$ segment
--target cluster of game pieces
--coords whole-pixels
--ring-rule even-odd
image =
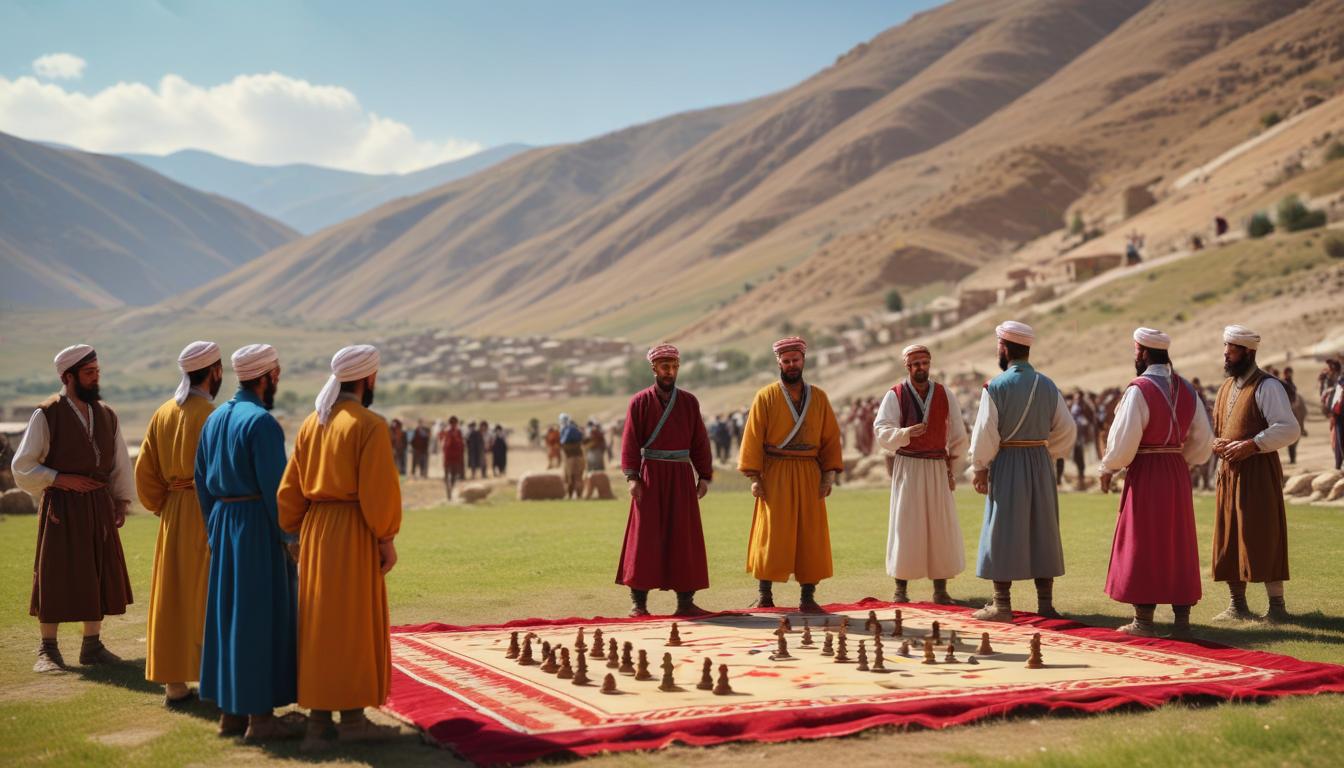
[[[602,629],[594,629],[591,647],[585,640],[585,628],[579,627],[572,654],[569,647],[553,646],[547,641],[542,641],[539,670],[570,681],[574,686],[590,685],[586,659],[604,660],[607,668],[617,670],[604,676],[600,691],[605,694],[618,694],[616,674],[629,675],[638,681],[653,680],[646,650],[640,649],[636,657],[632,642],[626,641],[619,648],[615,638],[607,638],[605,646]],[[538,666],[532,641],[539,637],[531,632],[524,633],[520,641],[520,632],[511,632],[506,657],[523,666]],[[700,690],[710,690],[716,695],[731,695],[733,691],[728,680],[727,664],[719,664],[717,682],[712,678],[713,662],[707,657],[703,664],[701,678],[695,687]],[[673,674],[675,666],[670,653],[664,653],[661,665],[662,677],[658,689],[667,693],[684,690],[676,685]],[[678,626],[674,621],[666,645],[679,648],[682,644]]]

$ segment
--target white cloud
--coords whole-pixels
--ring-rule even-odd
[[[450,139],[436,142],[418,139],[407,125],[366,110],[351,91],[339,86],[318,85],[276,73],[237,76],[229,82],[207,88],[172,74],[164,76],[155,88],[143,83],[119,83],[89,95],[26,76],[11,80],[0,77],[0,130],[26,138],[62,143],[95,152],[165,154],[192,147],[239,160],[261,164],[306,163],[365,172],[406,172],[470,155],[482,149],[479,143]]]
[[[50,79],[78,79],[82,77],[86,64],[85,60],[75,55],[67,53],[55,53],[43,55],[32,62],[32,69],[40,77]]]

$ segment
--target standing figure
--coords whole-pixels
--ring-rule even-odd
[[[964,545],[953,494],[956,485],[954,463],[968,445],[967,433],[953,392],[930,378],[931,354],[927,347],[917,344],[906,347],[902,353],[909,376],[886,393],[872,424],[878,448],[894,452],[886,562],[888,575],[895,579],[894,603],[908,602],[908,580],[928,578],[933,581],[933,602],[945,605],[953,604],[945,583],[965,568]]]
[[[145,679],[165,685],[165,703],[171,707],[182,706],[196,698],[185,683],[199,678],[210,560],[205,522],[194,484],[194,468],[200,433],[214,408],[213,401],[222,385],[221,349],[214,342],[198,341],[187,346],[177,358],[182,377],[173,398],[164,403],[151,417],[135,466],[136,489],[143,506],[160,518],[151,580],[146,641]]]
[[[1216,512],[1212,553],[1214,581],[1228,582],[1231,604],[1214,621],[1252,620],[1246,598],[1246,582],[1265,582],[1269,606],[1263,618],[1272,623],[1288,622],[1283,586],[1289,575],[1286,514],[1283,495],[1284,480],[1278,451],[1298,439],[1301,433],[1282,384],[1256,366],[1256,353],[1261,340],[1260,335],[1238,324],[1224,328],[1224,371],[1228,377],[1219,390],[1213,414],[1214,436],[1213,450],[1221,460],[1216,482]]]
[[[694,603],[695,592],[709,587],[708,570],[698,500],[706,494],[714,473],[711,452],[698,401],[693,395],[676,387],[679,359],[679,350],[669,343],[651,348],[647,355],[656,383],[633,396],[626,412],[621,464],[632,499],[616,581],[631,590],[631,617],[648,616],[647,597],[650,590],[671,590],[677,593],[676,616],[700,616],[706,613]]]
[[[836,478],[843,469],[838,422],[825,391],[804,381],[806,342],[800,337],[788,337],[773,344],[781,381],[758,390],[748,414],[741,443],[738,468],[750,480],[754,506],[746,569],[759,581],[758,607],[773,607],[772,583],[795,576],[800,584],[799,610],[810,613],[823,612],[815,597],[816,584],[833,574],[825,498],[829,496]]]
[[[99,362],[94,348],[80,343],[63,349],[53,360],[63,391],[47,399],[34,412],[10,466],[17,486],[39,500],[38,530],[29,613],[39,620],[41,641],[33,671],[53,672],[66,666],[57,642],[59,623],[82,622],[84,633],[78,662],[82,665],[117,663],[121,660],[101,643],[100,634],[103,617],[123,614],[133,598],[119,533],[135,491],[133,473],[116,412],[101,402]]]
[[[1119,404],[1100,469],[1100,485],[1108,493],[1114,473],[1127,466],[1105,589],[1111,599],[1134,605],[1134,620],[1118,631],[1142,637],[1156,637],[1153,619],[1156,604],[1171,604],[1175,617],[1173,636],[1188,637],[1190,608],[1201,598],[1201,581],[1189,467],[1206,462],[1212,446],[1211,426],[1192,385],[1174,373],[1169,357],[1170,337],[1157,329],[1139,328],[1134,333],[1136,378],[1131,382]]]
[[[987,496],[977,562],[977,576],[994,581],[994,600],[973,615],[979,620],[1012,621],[1011,588],[1013,580],[1034,579],[1037,592],[1039,616],[1059,618],[1053,604],[1053,580],[1065,572],[1059,525],[1058,493],[1054,473],[1054,460],[1069,455],[1077,428],[1068,407],[1054,383],[1031,365],[1028,357],[1036,336],[1027,324],[1007,320],[996,328],[1000,374],[984,386],[971,441],[975,491]]]

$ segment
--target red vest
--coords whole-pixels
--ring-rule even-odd
[[[898,395],[901,412],[901,427],[909,427],[926,420],[927,429],[923,435],[912,438],[911,442],[896,452],[901,455],[918,458],[935,459],[946,459],[948,406],[948,399],[944,387],[934,382],[930,382],[930,386],[934,387],[927,420],[923,419],[922,405],[919,401],[917,391],[907,379],[891,389]]]

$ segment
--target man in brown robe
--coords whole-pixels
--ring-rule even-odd
[[[56,641],[60,622],[83,622],[83,641],[79,657],[81,666],[120,662],[99,640],[103,617],[124,614],[133,597],[118,531],[136,493],[129,455],[114,411],[100,402],[98,360],[92,346],[75,345],[59,352],[54,365],[65,389],[42,403],[34,413],[11,465],[17,485],[40,499],[40,513],[29,615],[39,618],[41,637],[34,672],[49,672],[66,666]]]
[[[1232,603],[1214,621],[1243,621],[1257,618],[1249,609],[1246,599],[1246,582],[1265,582],[1269,606],[1263,619],[1275,624],[1289,620],[1284,598],[1284,582],[1289,578],[1286,516],[1282,489],[1284,481],[1278,450],[1296,441],[1301,433],[1282,384],[1256,366],[1256,353],[1261,336],[1246,328],[1234,324],[1224,329],[1224,368],[1228,378],[1220,388],[1213,413],[1214,451],[1222,460],[1216,482],[1216,512],[1212,553],[1214,580],[1228,583]]]

